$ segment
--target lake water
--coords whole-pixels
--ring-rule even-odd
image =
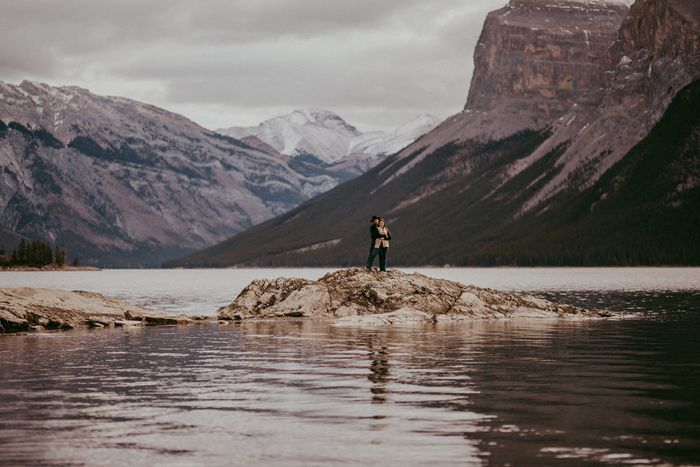
[[[0,337],[0,465],[428,465],[700,465],[700,268],[556,269],[422,269],[425,274],[506,290],[527,290],[545,297],[585,306],[627,311],[635,318],[618,321],[566,322],[551,321],[484,322],[362,329],[299,321],[59,332]],[[317,278],[326,270],[160,270],[53,273],[0,273],[0,287],[26,286],[92,290],[175,312],[214,314],[217,307],[230,302],[252,278],[287,276]]]

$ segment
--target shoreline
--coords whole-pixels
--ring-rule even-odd
[[[98,272],[103,270],[101,268],[90,266],[63,266],[59,267],[51,266],[42,267],[22,266],[11,266],[0,268],[0,272]]]

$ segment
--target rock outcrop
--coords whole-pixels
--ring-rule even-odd
[[[97,327],[128,326],[150,324],[186,324],[199,319],[170,315],[154,310],[133,306],[118,300],[97,293],[84,291],[67,291],[52,289],[30,288],[13,288],[11,289],[0,289],[0,332],[22,332],[46,329],[71,329],[84,326]]]
[[[626,156],[648,135],[662,118],[673,101],[683,89],[700,78],[700,26],[697,2],[693,0],[637,0],[631,7],[608,51],[607,67],[603,69],[605,86],[601,89],[599,105],[593,108],[581,105],[572,108],[550,127],[551,137],[527,157],[514,163],[505,171],[508,177],[513,177],[557,151],[559,155],[547,181],[526,198],[518,214],[549,208],[556,196],[567,191],[582,191],[591,187]],[[696,175],[689,171],[692,178]]]
[[[555,117],[567,111],[574,105],[592,105],[600,99],[607,77],[604,71],[612,65],[609,49],[628,10],[625,5],[606,2],[583,2],[572,0],[556,0],[544,2],[537,0],[511,0],[507,6],[488,15],[474,55],[475,68],[465,109],[490,111],[502,105],[534,114],[543,119]]]
[[[507,293],[465,285],[451,281],[433,278],[418,273],[410,274],[394,270],[387,273],[371,272],[358,268],[340,270],[327,274],[317,281],[291,278],[281,278],[274,280],[256,280],[247,286],[232,303],[219,309],[218,317],[222,320],[270,319],[279,318],[307,318],[337,320],[338,324],[383,324],[471,320],[478,319],[558,318],[572,319],[610,317],[612,313],[605,311],[591,311],[569,305],[557,304],[527,294]]]

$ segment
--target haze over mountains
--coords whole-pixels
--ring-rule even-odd
[[[638,0],[629,8],[625,2],[554,0],[512,0],[507,6],[488,15],[475,55],[475,70],[464,111],[365,174],[286,213],[195,255],[168,263],[172,266],[287,265],[360,265],[366,256],[368,217],[376,212],[387,217],[394,231],[390,257],[394,264],[700,264],[700,117],[700,4],[693,0]]]

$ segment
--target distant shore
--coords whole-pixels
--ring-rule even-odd
[[[89,266],[73,266],[67,265],[63,266],[49,265],[42,267],[20,266],[14,266],[2,267],[0,271],[15,272],[53,272],[76,271],[101,271],[102,269],[97,267]]]

